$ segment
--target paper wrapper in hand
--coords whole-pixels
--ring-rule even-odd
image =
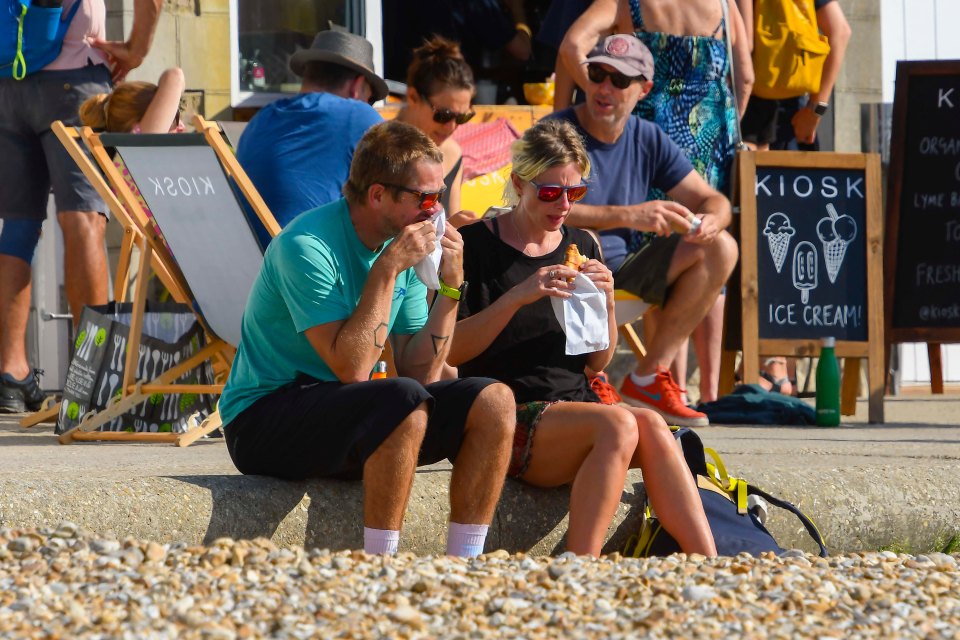
[[[439,276],[439,271],[442,255],[442,249],[440,240],[443,236],[445,230],[446,218],[444,209],[442,207],[430,221],[434,223],[436,230],[436,244],[433,252],[427,255],[418,263],[414,266],[415,272],[418,277],[425,285],[428,289],[437,290],[440,288]]]
[[[582,274],[578,274],[575,279],[576,288],[570,292],[572,297],[565,299],[550,297],[554,312],[566,336],[566,355],[579,355],[603,350],[609,347],[608,315],[606,305],[606,297],[589,278]]]

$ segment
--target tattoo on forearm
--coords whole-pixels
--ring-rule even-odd
[[[432,342],[435,356],[439,355],[449,340],[449,336],[437,336],[431,334]]]
[[[386,344],[388,333],[388,324],[381,322],[374,330],[374,342],[375,346],[381,349],[384,349]]]

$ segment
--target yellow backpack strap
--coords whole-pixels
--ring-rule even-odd
[[[707,463],[708,470],[714,477],[710,478],[718,481],[720,487],[726,491],[737,504],[738,513],[742,515],[747,513],[747,490],[748,484],[743,480],[729,476],[721,457],[714,449],[708,447],[704,447],[704,454],[713,460],[713,464]]]
[[[23,27],[25,16],[27,9],[27,5],[21,5],[22,9],[18,21],[16,55],[13,61],[12,76],[15,80],[22,80],[26,74],[26,65],[23,53]]]

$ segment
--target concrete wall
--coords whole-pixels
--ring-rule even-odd
[[[852,38],[847,50],[834,92],[835,116],[835,147],[837,151],[856,152],[861,151],[860,126],[860,103],[881,102],[882,95],[881,0],[838,0],[852,28]]]
[[[187,91],[203,91],[203,116],[208,117],[223,117],[224,112],[229,113],[230,101],[230,57],[229,0],[164,0],[163,10],[150,53],[142,66],[131,73],[128,78],[155,82],[163,70],[172,66],[179,66],[185,72]],[[128,34],[132,25],[134,0],[106,0],[108,38],[120,40]]]

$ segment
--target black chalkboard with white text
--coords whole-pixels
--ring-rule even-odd
[[[868,364],[868,421],[883,422],[884,346],[883,340],[881,175],[879,154],[767,151],[738,153],[740,206],[740,325],[743,378],[751,382],[759,377],[759,363],[764,356],[814,356],[819,354],[821,338],[834,337],[836,355],[844,359],[841,405],[842,416],[856,413],[861,362]]]
[[[772,167],[757,167],[755,186],[758,238],[757,255],[759,338],[764,339],[815,339],[830,336],[838,340],[863,341],[867,340],[867,280],[865,238],[866,220],[864,170]]]
[[[886,257],[886,276],[888,303],[888,337],[893,342],[909,341],[948,342],[960,339],[960,61],[898,62],[889,179]]]

